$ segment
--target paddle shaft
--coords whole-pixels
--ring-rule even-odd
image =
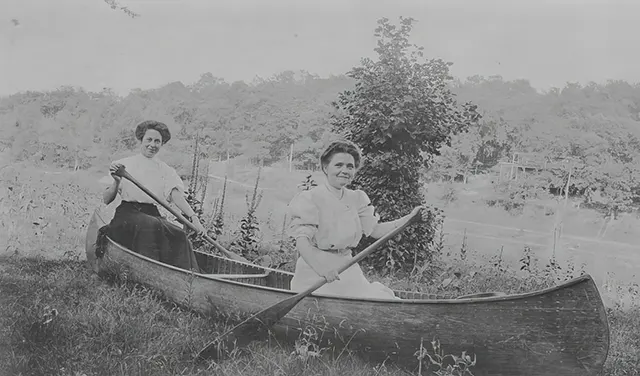
[[[155,200],[177,218],[182,223],[194,231],[199,233],[199,230],[188,220],[177,211],[170,206],[162,199],[145,187],[133,177],[122,167],[115,174],[127,179]],[[224,247],[204,233],[201,233],[202,237],[222,252],[226,256],[231,259],[248,263],[249,261],[238,255],[225,249]]]
[[[237,338],[242,336],[238,334],[250,331],[255,332],[273,325],[283,317],[303,299],[327,283],[326,278],[322,278],[306,290],[273,305],[255,314],[233,328],[221,335],[202,349],[197,356],[198,359],[204,359],[208,358],[213,354],[219,355],[219,347],[222,340],[226,337],[230,335]],[[420,213],[421,209],[413,213],[409,219],[404,223],[377,240],[363,251],[339,267],[337,270],[339,275],[353,265],[369,255],[379,248],[384,243],[406,228],[416,217]]]

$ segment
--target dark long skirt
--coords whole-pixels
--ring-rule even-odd
[[[98,253],[105,245],[106,236],[127,249],[158,261],[184,269],[199,272],[199,268],[191,244],[183,230],[161,217],[157,207],[152,204],[123,201],[116,209],[114,217],[110,223],[99,230],[98,241]]]

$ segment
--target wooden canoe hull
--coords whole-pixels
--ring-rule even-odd
[[[472,369],[475,375],[516,376],[541,376],[545,375],[572,376],[600,375],[608,353],[609,343],[609,329],[605,310],[597,288],[590,276],[586,275],[553,288],[525,294],[473,299],[428,299],[426,294],[399,292],[404,300],[360,299],[324,296],[317,294],[304,299],[272,328],[275,336],[289,342],[298,339],[301,331],[309,328],[317,332],[323,344],[338,352],[345,348],[368,360],[376,362],[393,362],[411,371],[418,367],[416,355],[422,340],[430,352],[430,341],[438,339],[445,354],[459,355],[464,351],[477,356],[477,365]],[[94,234],[89,227],[87,239],[87,257],[93,269],[99,272],[116,273],[152,288],[171,300],[199,312],[239,321],[294,294],[287,289],[292,274],[275,270],[267,277],[228,280],[190,272],[161,263],[130,251],[111,241],[103,257],[95,257]],[[212,255],[197,253],[198,261],[207,272],[231,274],[262,274],[266,269]],[[94,215],[93,226],[105,223]]]

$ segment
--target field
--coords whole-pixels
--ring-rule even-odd
[[[273,342],[254,344],[246,356],[239,356],[206,369],[196,369],[190,361],[204,343],[225,327],[225,323],[217,323],[178,308],[140,287],[99,279],[84,267],[84,229],[93,209],[100,204],[100,178],[104,175],[96,170],[75,172],[38,170],[28,164],[3,167],[0,189],[0,214],[3,238],[0,249],[0,374],[5,375],[245,375],[405,375],[403,371],[383,366],[364,364],[355,356],[332,354],[313,347],[313,338],[301,338],[299,347],[289,348]],[[633,230],[639,223],[635,216],[626,216],[613,223],[605,223],[596,213],[571,206],[565,211],[562,237],[553,242],[556,215],[545,215],[545,208],[532,206],[519,215],[512,215],[501,209],[484,205],[482,198],[489,194],[489,186],[478,179],[470,184],[454,186],[456,200],[443,200],[449,187],[445,185],[428,186],[424,193],[429,203],[444,208],[446,216],[441,242],[435,247],[442,272],[432,279],[369,275],[392,286],[438,292],[462,293],[489,291],[517,292],[550,285],[581,272],[581,268],[594,276],[608,308],[612,339],[605,375],[640,375],[640,290],[635,272],[640,264],[636,235]],[[307,173],[273,167],[262,169],[260,183],[263,198],[257,210],[264,252],[273,251],[282,234],[286,205]],[[209,171],[208,206],[221,190],[223,175],[229,176],[223,243],[229,244],[246,209],[245,196],[251,193],[257,174],[257,169],[239,164],[230,169],[224,163],[213,163]],[[535,258],[528,273],[518,270],[526,247]],[[553,254],[559,262],[557,267],[544,268]],[[285,259],[294,260],[294,254],[285,254]],[[320,173],[313,176],[320,182]]]

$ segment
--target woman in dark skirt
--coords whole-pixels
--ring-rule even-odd
[[[146,121],[139,124],[135,131],[136,138],[140,141],[140,154],[115,161],[110,165],[110,172],[114,182],[104,191],[103,197],[105,204],[111,203],[119,192],[122,199],[111,222],[99,230],[99,244],[104,245],[105,236],[128,249],[158,261],[188,270],[199,271],[192,247],[184,231],[164,218],[160,216],[155,200],[129,181],[113,174],[122,166],[145,187],[158,196],[176,205],[191,221],[200,232],[206,231],[184,197],[184,185],[176,171],[157,157],[160,148],[170,140],[171,135],[166,125],[156,121]]]

